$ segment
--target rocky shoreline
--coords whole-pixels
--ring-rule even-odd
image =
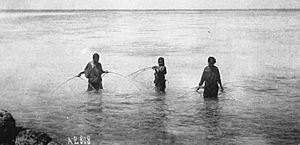
[[[52,139],[48,134],[31,129],[28,128],[18,127],[15,124],[15,120],[11,114],[5,110],[1,109],[0,112],[0,145],[59,145],[61,144],[57,142]]]

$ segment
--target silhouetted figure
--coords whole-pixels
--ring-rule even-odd
[[[166,85],[165,74],[167,74],[167,71],[164,63],[164,59],[163,57],[159,57],[158,60],[158,66],[153,66],[152,69],[155,70],[154,76],[155,74],[155,81],[154,79],[155,86],[157,91],[165,92]]]
[[[90,91],[94,89],[99,90],[99,89],[103,89],[102,80],[101,74],[102,75],[104,73],[108,73],[108,71],[103,71],[101,63],[99,63],[99,55],[100,54],[97,53],[93,54],[93,61],[89,62],[86,66],[84,70],[84,71],[81,72],[76,76],[79,77],[84,73],[86,78],[88,78],[88,82],[89,82],[87,91]]]
[[[216,59],[213,57],[209,57],[208,60],[208,66],[206,66],[202,74],[202,76],[198,88],[197,86],[197,90],[199,90],[204,82],[205,82],[204,91],[203,96],[206,97],[217,97],[218,95],[218,90],[219,88],[218,83],[220,86],[222,91],[224,90],[222,85],[220,76],[219,69],[215,66],[213,65],[216,63]]]

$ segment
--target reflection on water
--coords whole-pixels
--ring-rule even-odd
[[[141,116],[141,121],[139,124],[141,128],[141,134],[144,134],[144,140],[141,144],[174,144],[174,136],[168,133],[167,127],[168,123],[168,116],[166,110],[168,109],[168,105],[166,104],[165,99],[166,99],[164,94],[160,94],[154,99],[147,100],[141,105],[143,105],[145,109],[141,110],[140,114],[142,117]]]
[[[206,139],[213,140],[219,141],[218,140],[222,135],[222,133],[220,127],[220,112],[218,104],[218,99],[216,98],[204,98],[203,114],[201,114],[203,117],[204,125],[206,128]]]
[[[298,49],[300,45],[300,15],[299,11],[113,11],[69,11],[71,12],[0,13],[0,107],[9,110],[17,121],[17,125],[43,130],[62,143],[66,144],[68,138],[76,136],[90,136],[92,144],[221,144],[296,144],[300,142],[300,116],[298,112],[300,104],[299,95],[300,58]],[[190,89],[199,83],[201,72],[206,65],[208,56],[214,56],[217,60],[216,66],[220,69],[221,76],[225,89],[225,93],[219,93],[219,100],[209,100],[205,99],[197,93]],[[64,83],[69,78],[79,73],[96,51],[100,54],[100,61],[104,69],[115,73],[108,74],[103,77],[104,90],[100,92],[85,92],[87,83],[77,77]],[[168,69],[166,94],[155,94],[153,83],[153,70],[147,68],[156,64],[159,56],[165,57],[165,64]]]

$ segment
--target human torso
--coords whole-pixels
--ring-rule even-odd
[[[165,80],[166,68],[165,66],[157,66],[157,68],[155,70],[155,76],[156,78],[154,79]]]
[[[205,86],[206,88],[211,87],[218,87],[218,84],[217,84],[219,80],[220,77],[219,74],[218,68],[215,66],[207,66],[204,70],[205,76],[204,80],[205,82]]]
[[[98,62],[90,61],[92,62],[89,62],[86,69],[87,73],[87,79],[88,77],[90,81],[95,81],[93,82],[100,81],[102,80],[101,75],[103,72],[101,64]]]

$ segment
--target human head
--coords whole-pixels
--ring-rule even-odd
[[[213,57],[209,57],[208,59],[208,63],[210,66],[215,64],[216,63],[216,59]]]
[[[98,62],[99,61],[99,57],[100,57],[98,53],[94,53],[93,56],[93,61]]]
[[[160,66],[164,66],[164,58],[163,57],[159,57],[158,60],[159,67]]]

